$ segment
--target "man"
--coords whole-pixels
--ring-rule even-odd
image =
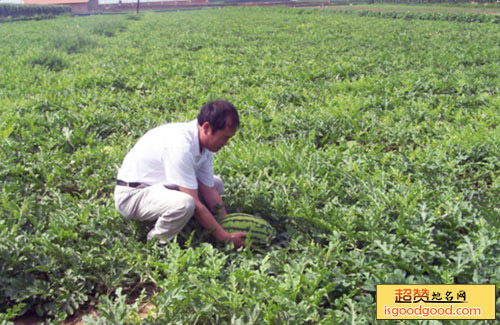
[[[223,181],[213,174],[213,154],[221,149],[235,133],[239,125],[239,118],[236,108],[228,101],[214,101],[203,106],[197,118],[191,122],[165,124],[149,131],[141,137],[125,158],[119,170],[114,194],[116,207],[124,217],[144,221],[156,221],[154,228],[148,233],[148,240],[158,238],[161,244],[174,238],[182,229],[194,214],[196,220],[218,240],[222,242],[233,242],[236,247],[244,246],[246,233],[228,233],[218,223],[213,215],[216,206],[223,206],[221,195],[223,191]],[[222,213],[226,215],[226,210],[222,207]]]

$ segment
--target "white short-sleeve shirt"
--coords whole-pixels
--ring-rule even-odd
[[[125,157],[123,163],[118,172],[118,179],[128,182],[137,182],[152,185],[160,184],[167,186],[175,185],[191,189],[198,189],[198,180],[209,187],[214,186],[213,173],[213,153],[205,148],[200,153],[199,139],[198,135],[197,120],[183,123],[171,123],[154,128],[143,135]]]

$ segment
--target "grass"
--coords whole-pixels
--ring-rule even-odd
[[[337,5],[326,7],[330,10],[369,10],[385,12],[416,12],[429,13],[433,12],[450,13],[490,14],[496,15],[500,14],[500,7],[495,3],[482,4],[464,3],[428,3],[424,4],[414,3],[400,3],[396,4],[388,3],[382,3],[372,4],[362,3],[356,4],[354,1],[354,5]]]

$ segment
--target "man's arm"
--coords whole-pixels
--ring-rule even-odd
[[[207,186],[200,181],[198,181],[199,195],[202,201],[206,206],[212,213],[217,215],[217,217],[224,216],[227,214],[226,210],[223,203],[222,199],[219,193],[216,189],[215,186],[211,187]]]
[[[222,242],[228,240],[234,243],[235,247],[245,246],[244,238],[247,234],[238,232],[234,233],[229,233],[223,229],[215,219],[211,212],[200,200],[198,190],[187,189],[179,186],[179,190],[193,197],[195,204],[195,211],[194,215],[197,221],[206,229],[212,231],[211,234],[218,240]],[[213,191],[208,190],[208,197],[203,196],[206,201],[208,200],[207,204],[211,204],[215,202],[215,204],[222,204],[222,200],[214,187],[213,189],[217,195],[209,194]],[[206,189],[202,190],[206,196]]]

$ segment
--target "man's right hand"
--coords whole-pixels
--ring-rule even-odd
[[[189,189],[179,186],[179,190],[191,196],[194,200],[196,206],[194,215],[196,219],[205,229],[210,230],[215,238],[221,242],[233,242],[235,249],[246,245],[245,242],[246,232],[238,232],[230,233],[224,230],[217,221],[212,214],[208,209],[200,200],[198,194],[198,190]]]
[[[226,242],[233,242],[235,248],[246,246],[245,239],[245,238],[247,235],[247,233],[243,232],[235,232],[231,233],[227,232]]]

